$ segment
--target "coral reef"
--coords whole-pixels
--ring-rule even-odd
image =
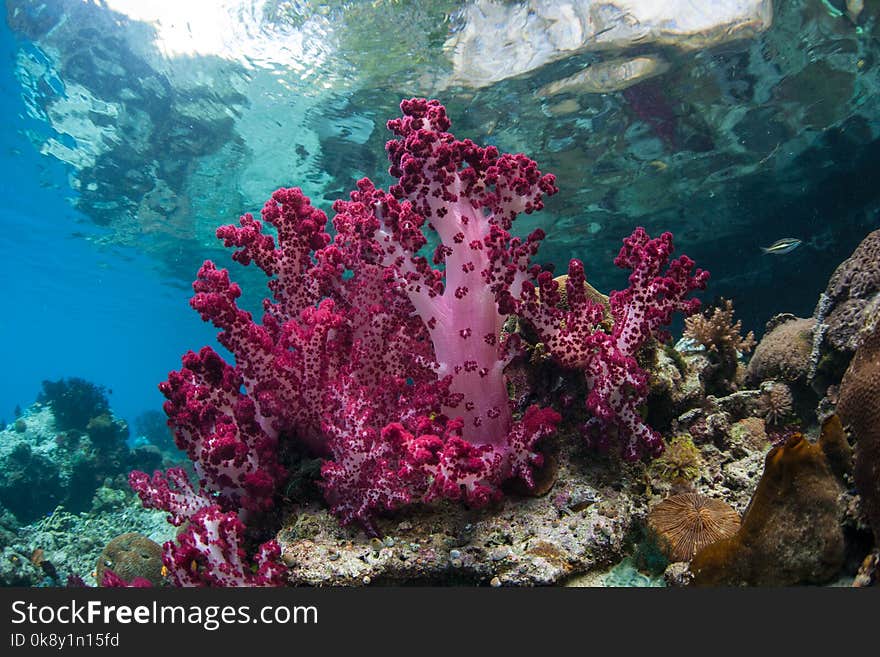
[[[880,230],[876,230],[865,237],[849,258],[839,265],[832,275],[824,292],[821,296],[814,313],[817,328],[812,355],[812,375],[822,373],[833,378],[835,365],[844,364],[840,371],[844,370],[846,361],[858,348],[860,341],[860,332],[866,323],[880,315]]]
[[[42,391],[38,397],[37,402],[49,405],[52,409],[56,424],[56,428],[60,431],[75,431],[86,432],[89,421],[93,418],[109,412],[109,405],[106,388],[78,377],[71,377],[53,381],[46,380],[42,382]]]
[[[499,585],[503,586],[568,585],[619,563],[631,548],[631,537],[645,511],[640,465],[621,462],[616,456],[597,457],[586,449],[576,434],[560,436],[557,477],[552,489],[542,498],[509,493],[501,504],[474,510],[450,501],[412,510],[403,517],[378,517],[375,522],[378,535],[372,539],[351,527],[341,526],[321,502],[293,502],[287,522],[277,535],[292,584],[314,586],[340,585],[345,586],[419,584]]]
[[[0,503],[8,509],[22,522],[29,522],[38,518],[54,508],[66,495],[66,488],[62,482],[60,466],[49,457],[37,451],[27,442],[19,442],[10,449],[0,451]]]
[[[10,429],[0,433],[0,504],[15,514],[21,522],[29,523],[50,513],[60,504],[70,511],[77,512],[90,509],[96,492],[109,481],[123,485],[131,468],[155,468],[162,464],[161,457],[151,449],[140,448],[132,450],[126,445],[127,425],[106,413],[90,418],[84,429],[58,433],[52,407],[37,403],[24,412],[25,430],[21,432]]]
[[[740,527],[740,518],[738,513],[723,501],[694,493],[683,493],[666,498],[650,509],[647,519],[648,526],[655,536],[660,547],[671,561],[690,561],[699,550],[717,541],[733,536]]]
[[[855,483],[861,497],[864,510],[873,530],[876,542],[880,545],[880,325],[864,337],[841,382],[837,410],[841,420],[855,441],[855,449],[853,466]]]
[[[104,548],[96,563],[95,572],[96,581],[106,586],[105,576],[111,572],[122,580],[127,582],[140,578],[147,580],[156,586],[163,581],[162,568],[162,547],[156,542],[137,532],[128,532],[112,539]]]
[[[10,586],[19,587],[39,585],[43,581],[44,576],[40,568],[29,559],[26,555],[10,546],[3,546],[0,550],[0,586]]]
[[[766,333],[756,348],[747,368],[747,382],[753,386],[772,379],[794,384],[805,384],[809,371],[813,340],[814,319],[806,319],[783,315],[781,323],[769,324]]]
[[[686,318],[684,336],[697,342],[705,347],[711,365],[703,373],[708,394],[727,394],[736,390],[742,377],[739,360],[740,354],[747,354],[755,345],[754,332],[741,336],[742,324],[741,320],[734,321],[733,301],[722,299],[720,306],[711,309],[711,313],[696,314]]]
[[[650,471],[655,477],[668,482],[689,481],[695,479],[699,476],[702,464],[699,450],[694,444],[690,434],[684,434],[675,437],[668,441],[662,455],[651,463]]]
[[[135,495],[125,490],[125,500],[116,507],[78,513],[70,513],[59,508],[35,522],[20,524],[0,513],[0,543],[6,546],[0,560],[0,585],[39,586],[60,586],[71,576],[82,579],[85,585],[95,586],[102,582],[95,579],[95,566],[105,546],[115,537],[127,532],[137,532],[158,542],[170,539],[174,531],[161,512],[144,509]],[[54,577],[50,577],[46,570],[48,563],[56,570]],[[2,534],[7,525],[10,531],[7,537]]]
[[[710,545],[698,552],[691,563],[695,586],[782,586],[798,584],[820,584],[828,582],[838,574],[844,562],[844,538],[841,526],[843,511],[840,500],[841,488],[828,464],[821,444],[810,444],[802,435],[796,434],[782,446],[771,449],[765,460],[765,468],[740,527],[735,535]]]

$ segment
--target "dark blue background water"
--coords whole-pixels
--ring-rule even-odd
[[[162,398],[156,387],[171,369],[177,369],[182,352],[214,342],[215,331],[187,307],[188,291],[163,285],[148,260],[135,253],[102,249],[81,237],[88,234],[100,235],[95,226],[79,215],[65,198],[71,195],[65,164],[39,154],[23,132],[45,128],[25,114],[20,88],[13,75],[16,41],[5,22],[0,21],[0,114],[7,123],[0,132],[0,275],[3,311],[0,315],[0,418],[11,422],[15,405],[26,407],[34,401],[44,379],[79,376],[112,389],[110,400],[113,411],[130,422],[142,411],[161,408]]]

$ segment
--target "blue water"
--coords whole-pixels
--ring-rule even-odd
[[[42,156],[23,133],[44,128],[26,115],[19,85],[12,72],[17,42],[5,22],[0,22],[0,106],[7,123],[0,132],[0,277],[2,283],[4,312],[0,316],[0,418],[13,421],[15,405],[25,408],[34,402],[44,380],[78,376],[111,389],[110,404],[116,415],[132,422],[141,412],[161,407],[162,398],[156,387],[171,369],[177,369],[182,352],[212,342],[216,332],[188,308],[189,290],[165,284],[149,259],[131,250],[103,249],[82,237],[86,235],[99,237],[102,231],[72,208],[67,198],[77,193],[69,188],[66,167],[55,159]]]

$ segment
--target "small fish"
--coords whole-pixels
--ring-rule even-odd
[[[784,238],[774,242],[770,247],[761,247],[762,253],[781,255],[790,253],[802,244],[802,240],[795,238]]]

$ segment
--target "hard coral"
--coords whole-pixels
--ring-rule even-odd
[[[762,393],[759,403],[759,410],[768,425],[783,425],[793,414],[793,398],[790,387],[784,383],[772,381],[762,386]]]
[[[778,586],[826,583],[838,573],[844,561],[844,539],[840,524],[842,509],[839,501],[840,487],[827,462],[822,445],[809,444],[801,434],[794,434],[783,446],[775,447],[766,455],[764,471],[737,533],[733,536],[710,545],[698,552],[692,562],[691,569],[695,576],[694,583],[699,586]]]
[[[740,515],[724,501],[693,493],[684,493],[669,497],[654,506],[648,514],[648,525],[657,538],[661,548],[671,561],[690,561],[699,550],[719,540],[733,536],[740,526]]]
[[[859,333],[867,320],[879,311],[880,291],[880,230],[875,230],[864,239],[849,258],[839,265],[832,275],[815,311],[815,316],[822,338],[816,345],[817,349],[831,349],[851,354],[859,347]]]
[[[854,477],[865,511],[874,533],[876,541],[880,545],[880,325],[872,333],[864,337],[841,382],[837,413],[855,441],[854,467]]]
[[[695,446],[691,437],[687,433],[673,438],[666,445],[663,454],[651,464],[651,471],[661,479],[668,482],[689,481],[697,478],[700,473],[701,461],[699,449]]]
[[[135,532],[131,532],[116,537],[107,544],[99,557],[96,565],[95,576],[97,581],[104,586],[104,574],[110,571],[127,583],[140,577],[147,580],[154,585],[162,583],[162,547],[147,537]]]
[[[776,380],[788,383],[805,383],[808,375],[815,320],[798,318],[792,317],[769,329],[756,348],[748,366],[746,379],[750,384],[757,385],[766,380]]]
[[[710,314],[695,314],[685,319],[685,337],[691,338],[705,347],[710,361],[707,379],[707,390],[711,393],[728,393],[736,389],[737,372],[739,367],[739,355],[747,353],[755,346],[754,334],[750,331],[744,338],[741,334],[742,324],[741,320],[733,321],[734,310],[732,300],[722,300],[722,307],[715,307]]]

